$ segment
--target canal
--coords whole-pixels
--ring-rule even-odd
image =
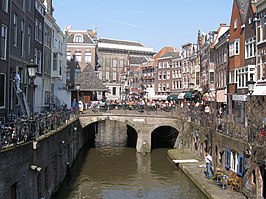
[[[97,147],[83,150],[79,156],[71,170],[69,175],[53,199],[85,199],[89,198],[94,199],[170,199],[191,199],[193,198],[202,199],[206,198],[188,178],[173,164],[167,159],[167,149],[154,149],[151,154],[144,155],[137,153],[135,148],[123,147],[111,147],[109,148]]]

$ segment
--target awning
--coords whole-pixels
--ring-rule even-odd
[[[148,97],[153,100],[160,100],[158,101],[162,100],[166,100],[167,98],[167,96],[163,95],[156,95]]]
[[[222,102],[222,103],[226,102],[226,100],[225,89],[221,90],[217,90],[217,94],[216,99],[217,102]]]
[[[251,94],[254,96],[262,96],[266,95],[266,82],[259,82],[255,85],[254,90],[255,91]]]
[[[185,99],[191,99],[192,97],[192,93],[190,92],[186,92],[184,96]]]
[[[208,93],[204,93],[202,97],[202,100],[211,101],[215,101],[215,91],[212,91]]]
[[[179,93],[178,98],[179,99],[184,99],[184,95],[187,93]]]
[[[167,95],[167,99],[168,101],[173,100],[178,100],[178,94],[172,94],[168,96]]]

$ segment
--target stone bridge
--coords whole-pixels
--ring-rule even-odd
[[[91,124],[99,121],[108,120],[120,122],[124,123],[134,128],[137,134],[137,139],[136,150],[141,153],[149,153],[151,150],[151,136],[153,131],[158,128],[164,126],[168,126],[173,128],[178,131],[178,135],[175,144],[176,148],[179,143],[184,131],[187,127],[186,122],[188,120],[182,120],[175,116],[171,116],[174,114],[162,115],[133,114],[126,114],[121,111],[120,112],[110,113],[90,113],[88,112],[80,115],[79,118],[82,129]]]

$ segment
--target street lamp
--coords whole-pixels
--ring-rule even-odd
[[[190,82],[189,85],[189,90],[192,90],[194,86],[194,83]]]
[[[248,91],[250,95],[251,96],[254,91],[254,87],[256,82],[252,80],[248,81],[246,83],[248,87]]]
[[[31,60],[31,61],[27,66],[26,64],[27,68],[30,81],[31,93],[30,91],[31,95],[30,93],[31,101],[31,113],[33,116],[34,108],[33,103],[34,99],[33,101],[34,95],[33,97],[34,92],[33,94],[34,86],[34,81],[36,77],[36,74],[38,65],[33,62],[33,60]]]
[[[75,83],[76,88],[77,92],[77,99],[78,109],[78,113],[79,111],[79,93],[81,84],[79,83]]]

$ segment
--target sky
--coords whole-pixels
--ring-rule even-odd
[[[55,9],[54,14],[56,21],[62,30],[67,26],[71,26],[73,30],[79,30],[96,29],[98,37],[122,40],[137,41],[141,43],[146,47],[153,48],[155,52],[166,46],[171,46],[175,47],[180,51],[183,44],[191,42],[196,44],[198,30],[206,33],[213,30],[217,30],[221,22],[229,25],[232,10],[233,0],[146,0],[53,0],[53,5]]]

